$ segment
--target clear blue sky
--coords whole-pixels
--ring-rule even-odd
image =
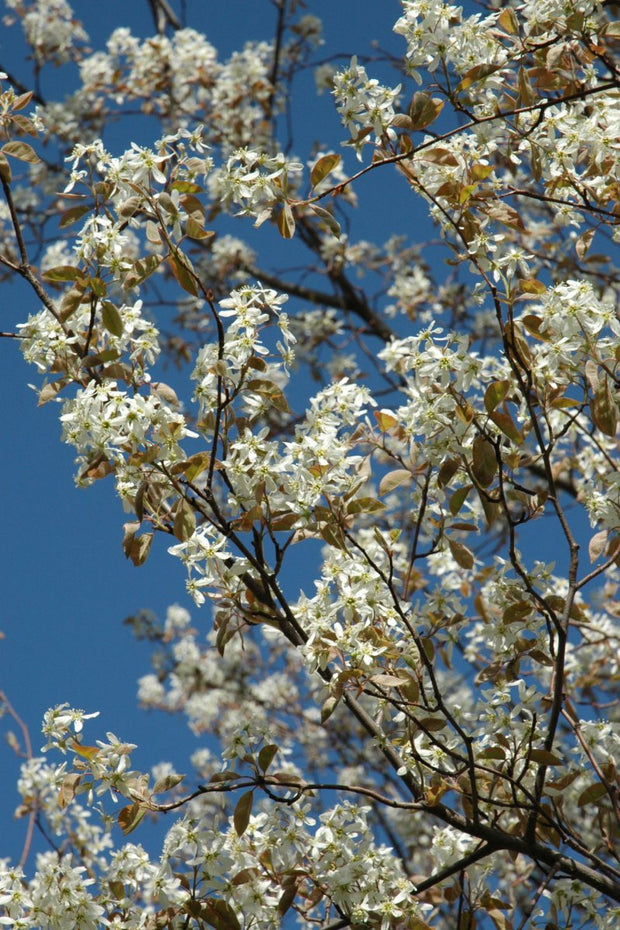
[[[147,565],[138,570],[125,560],[121,547],[123,514],[111,482],[104,481],[85,491],[74,488],[73,451],[60,443],[59,408],[53,404],[37,409],[35,393],[26,385],[37,380],[37,373],[23,362],[15,340],[1,340],[0,397],[3,432],[0,461],[2,513],[0,556],[2,593],[0,628],[5,637],[0,643],[0,685],[29,726],[35,749],[41,745],[40,722],[46,708],[63,701],[102,714],[90,733],[110,731],[139,745],[134,764],[144,770],[164,759],[187,771],[187,754],[199,745],[180,719],[139,712],[136,703],[136,680],[148,671],[149,647],[136,642],[121,620],[144,607],[163,617],[169,603],[183,603],[206,632],[209,622],[208,607],[199,612],[185,595],[183,566],[167,555],[165,541],[157,539]],[[308,0],[308,11],[324,19],[326,43],[320,55],[371,52],[372,40],[399,53],[405,43],[390,30],[401,9],[397,0]],[[223,59],[246,40],[272,37],[276,10],[268,0],[186,0],[187,24],[204,31]],[[423,213],[393,172],[363,180],[357,187],[360,205],[352,238],[386,239],[394,231],[419,236]],[[88,29],[93,48],[102,47],[113,26],[126,25],[143,37],[153,32],[147,0],[106,0],[105,4],[77,0],[73,7]],[[312,140],[321,138],[335,146],[343,135],[329,95],[313,96],[311,78],[297,85],[297,130],[295,152],[305,159]],[[15,784],[19,763],[7,746],[0,745],[0,856],[19,857],[26,823],[12,823],[12,813],[18,801]],[[39,307],[25,286],[4,287],[0,301],[0,330],[9,331]],[[0,27],[0,68],[7,68],[28,85],[31,66],[23,60],[17,31]],[[42,87],[49,99],[68,88],[61,72],[51,71],[43,74]],[[120,150],[132,141],[123,125],[106,141]],[[542,538],[537,524],[537,556],[547,558],[554,541]],[[300,569],[299,579],[289,579],[290,588],[313,585]],[[289,263],[285,243],[277,244],[283,263]],[[0,722],[0,734],[13,727],[7,717]],[[241,237],[251,232],[248,222],[237,231]]]
[[[199,744],[179,719],[137,711],[136,679],[148,671],[149,647],[136,642],[121,620],[143,607],[163,616],[169,603],[183,603],[208,627],[207,607],[200,618],[184,592],[184,568],[166,553],[165,541],[157,540],[147,565],[138,570],[125,560],[121,547],[122,523],[127,519],[108,480],[82,491],[74,487],[73,451],[60,443],[59,409],[54,403],[38,409],[29,382],[37,382],[37,372],[24,363],[15,340],[1,339],[0,400],[3,429],[0,463],[2,514],[0,553],[2,596],[0,611],[0,685],[30,728],[35,751],[41,746],[40,722],[46,708],[63,701],[101,714],[90,736],[112,730],[121,738],[140,744],[134,758],[136,766],[147,769],[159,760],[169,760],[185,772],[187,754]],[[369,52],[372,39],[399,51],[403,41],[390,33],[401,6],[394,0],[309,0],[308,10],[324,19],[326,44],[321,54]],[[223,59],[247,40],[272,37],[276,9],[266,0],[187,0],[187,24],[204,31]],[[105,4],[79,0],[72,5],[88,30],[93,49],[102,47],[113,26],[126,25],[143,37],[154,32],[147,0],[106,0]],[[18,798],[15,787],[19,762],[4,742],[0,746],[0,857],[19,858],[26,823],[11,820]],[[339,121],[328,95],[313,98],[309,85],[303,100],[305,110],[296,152],[306,158],[310,141],[338,131]],[[383,194],[372,181],[358,190],[363,203],[355,236],[380,239],[394,229],[394,214],[382,215]],[[2,287],[0,329],[9,332],[39,306],[25,286]],[[24,60],[18,26],[9,30],[0,24],[0,65],[29,85],[32,66]],[[42,75],[42,91],[50,100],[71,88],[61,70],[47,68]],[[121,149],[131,141],[124,128],[106,140]],[[7,717],[0,721],[1,736],[14,727]],[[402,216],[401,231],[406,231],[412,216]],[[239,235],[249,231],[247,222]]]

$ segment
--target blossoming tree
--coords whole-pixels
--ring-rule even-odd
[[[14,328],[25,358],[41,375],[39,402],[57,401],[64,441],[76,448],[77,484],[113,484],[124,510],[124,553],[138,567],[159,539],[185,566],[196,615],[172,606],[161,626],[146,615],[134,618],[135,631],[154,642],[153,672],[140,680],[140,703],[182,715],[204,741],[185,777],[160,764],[155,780],[131,766],[132,745],[101,731],[93,715],[64,705],[48,710],[43,724],[46,746],[22,765],[20,815],[44,825],[51,844],[33,863],[0,862],[0,924],[12,927],[212,927],[218,930],[300,925],[330,928],[617,927],[620,916],[620,806],[616,768],[619,752],[620,475],[617,436],[620,377],[617,265],[620,129],[617,4],[595,0],[492,0],[465,9],[439,0],[403,0],[395,25],[403,57],[323,61],[315,3],[273,0],[274,42],[249,43],[225,61],[170,1],[150,0],[154,36],[143,42],[119,26],[96,52],[66,0],[7,0],[8,17],[30,45],[36,81],[31,88],[5,73],[1,88],[2,275],[27,281],[41,310]],[[435,224],[436,241],[391,236],[387,203],[384,242],[356,238],[357,191],[388,173],[400,174],[400,196]],[[295,120],[293,79],[314,68],[323,108],[337,107],[343,137],[293,157],[289,135]],[[160,126],[152,144],[112,154],[101,139],[110,123],[138,110]],[[59,102],[47,96],[38,72],[48,62],[78,67],[76,90]],[[140,845],[140,822],[175,812],[161,850]],[[161,356],[192,367],[185,398],[162,380]],[[541,530],[555,541],[556,565],[540,562],[533,542]],[[286,579],[303,561],[307,580],[300,593]],[[260,251],[277,229],[282,246]]]

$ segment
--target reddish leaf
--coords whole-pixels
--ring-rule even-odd
[[[432,123],[437,118],[443,107],[443,102],[437,98],[432,98],[427,92],[417,92],[413,95],[408,111],[411,122],[411,129],[415,130],[419,130],[423,129]]]
[[[449,545],[452,556],[459,566],[467,570],[472,569],[474,564],[474,557],[472,552],[464,545],[458,542],[449,539]]]
[[[198,286],[190,268],[189,260],[185,255],[182,260],[171,254],[168,259],[169,264],[175,278],[181,287],[193,296],[198,296]]]
[[[36,164],[40,162],[40,158],[29,144],[16,140],[5,143],[0,151],[4,154],[31,164]]]
[[[127,835],[137,828],[137,827],[146,814],[146,807],[141,802],[136,802],[123,808],[118,815],[118,823],[124,835]]]
[[[81,205],[75,206],[62,213],[59,220],[59,228],[65,228],[78,220],[83,216],[90,211],[91,207],[88,205],[83,204]]]

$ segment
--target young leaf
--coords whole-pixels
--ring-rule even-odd
[[[77,205],[62,213],[59,220],[59,228],[66,228],[78,220],[87,213],[91,211],[91,206],[83,204],[81,205]]]
[[[325,155],[318,159],[311,171],[310,180],[313,189],[341,162],[341,155],[332,153]]]
[[[473,442],[472,472],[478,484],[484,488],[488,487],[492,482],[497,472],[498,467],[495,449],[492,443],[481,435],[477,435]]]
[[[167,792],[182,782],[186,775],[174,774],[168,774],[157,780],[153,787],[153,794],[157,794]]]
[[[594,782],[581,792],[577,800],[577,806],[582,807],[595,802],[602,798],[607,792],[605,786],[600,782]]]
[[[490,418],[511,441],[518,445],[523,444],[523,436],[508,413],[504,412],[492,411],[489,415]]]
[[[45,281],[52,282],[59,282],[74,281],[80,278],[84,277],[83,273],[77,266],[61,265],[49,269],[42,273],[42,277]]]
[[[193,296],[198,296],[198,286],[190,268],[191,266],[186,256],[181,259],[171,254],[168,258],[168,262],[174,276],[181,287]]]
[[[118,823],[122,831],[125,836],[135,830],[147,812],[146,806],[142,803],[137,801],[132,804],[125,807],[121,810],[118,816]]]
[[[22,141],[10,141],[3,145],[1,150],[2,154],[7,155],[31,164],[36,164],[40,162],[40,158],[29,144]]]
[[[594,534],[589,541],[588,552],[591,563],[595,562],[602,554],[605,550],[609,535],[609,530],[605,529]]]
[[[8,184],[10,183],[12,178],[11,169],[8,161],[5,155],[0,151],[0,177]]]
[[[192,536],[196,528],[196,518],[194,510],[190,503],[186,499],[181,499],[177,508],[174,519],[173,530],[175,536],[179,541],[184,542]]]
[[[263,773],[267,771],[278,751],[278,746],[275,744],[269,744],[262,747],[258,756],[258,763],[260,768]]]
[[[114,304],[106,300],[102,305],[102,322],[105,329],[113,335],[119,337],[123,335],[123,322],[120,313]]]
[[[595,391],[590,404],[592,420],[595,426],[604,434],[611,437],[615,437],[618,425],[618,413],[617,406],[613,398],[608,377],[603,377]]]
[[[341,230],[340,225],[331,212],[315,204],[311,204],[310,209],[335,238],[340,238],[341,234]]]
[[[379,496],[382,496],[392,491],[396,488],[406,484],[410,484],[412,479],[411,471],[404,469],[396,469],[383,476],[379,485]]]
[[[459,566],[467,570],[472,569],[474,564],[474,557],[472,552],[464,545],[456,541],[449,539],[449,546],[452,556]]]
[[[229,903],[221,899],[208,897],[202,901],[199,913],[200,918],[205,921],[216,930],[241,930],[241,926],[237,917]]]
[[[443,101],[437,98],[434,98],[428,93],[422,91],[414,93],[410,104],[408,112],[411,122],[411,130],[420,130],[425,128],[433,122],[437,118],[443,107]]]
[[[473,485],[469,484],[457,489],[450,497],[449,506],[450,513],[454,516],[458,514]]]
[[[554,753],[543,749],[532,749],[530,753],[530,758],[536,763],[547,766],[552,766],[563,765],[564,761]]]
[[[509,380],[493,381],[486,389],[484,399],[485,410],[490,413],[504,400],[510,388],[511,384]]]
[[[238,836],[242,836],[246,829],[249,823],[253,803],[254,791],[250,790],[241,796],[235,808],[233,816],[233,821],[235,830]]]
[[[292,210],[289,204],[285,203],[280,211],[277,221],[278,230],[283,238],[288,239],[293,238],[295,231],[295,222]]]

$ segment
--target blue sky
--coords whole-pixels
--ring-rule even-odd
[[[200,744],[186,729],[182,720],[138,711],[136,703],[136,680],[148,671],[149,647],[135,641],[122,619],[144,607],[163,617],[169,603],[180,603],[189,608],[195,621],[208,630],[208,607],[199,612],[186,596],[184,568],[166,553],[166,541],[157,539],[147,564],[138,570],[125,560],[121,547],[123,521],[127,519],[108,480],[83,491],[74,487],[73,451],[60,443],[59,408],[53,403],[39,409],[28,383],[37,381],[36,371],[23,363],[16,340],[1,340],[0,397],[3,433],[0,461],[3,525],[0,541],[2,600],[0,611],[0,685],[29,727],[35,749],[41,745],[40,722],[45,709],[60,702],[102,713],[88,732],[93,739],[110,730],[125,740],[140,744],[133,758],[135,767],[145,769],[164,759],[186,772],[188,754]],[[371,41],[399,52],[404,42],[390,30],[401,9],[397,0],[308,0],[308,11],[324,19],[326,44],[319,55],[372,52]],[[419,237],[425,214],[395,172],[375,172],[356,186],[359,202],[352,239],[367,238],[380,242],[396,231]],[[186,0],[187,24],[202,30],[224,58],[248,39],[271,38],[276,10],[268,0],[230,0],[226,3]],[[296,153],[305,159],[315,138],[337,147],[343,135],[330,96],[315,97],[311,77],[295,85]],[[126,25],[143,37],[153,32],[147,0],[106,0],[105,5],[79,0],[73,6],[90,34],[92,48],[102,47],[113,26]],[[8,747],[0,744],[0,857],[19,858],[25,825],[11,820],[18,798],[15,787],[19,763]],[[0,329],[9,331],[39,307],[25,286],[2,287]],[[24,61],[17,30],[0,27],[0,63],[28,85],[31,65]],[[61,71],[49,70],[42,75],[42,89],[50,99],[71,87]],[[267,240],[278,252],[272,264],[294,264],[294,245],[281,242],[274,233]],[[532,525],[539,558],[552,558],[553,540]],[[122,122],[105,142],[120,151],[133,140]],[[312,583],[305,566],[299,566],[299,577],[287,578],[291,592],[304,585],[311,594]],[[0,735],[15,727],[6,717],[0,723]],[[185,397],[190,393],[179,375],[174,382]],[[252,234],[248,221],[236,231],[242,237]],[[381,66],[367,68],[382,77]],[[256,240],[259,244],[269,231],[262,230]],[[350,153],[349,166],[358,166]]]
[[[187,770],[187,754],[199,745],[180,719],[138,711],[136,703],[136,679],[148,671],[149,647],[135,641],[122,619],[144,607],[163,617],[169,603],[182,603],[208,628],[207,608],[200,616],[185,594],[183,567],[166,553],[165,541],[157,540],[147,564],[138,570],[125,560],[121,547],[123,514],[111,482],[101,482],[86,491],[74,487],[73,451],[60,443],[59,408],[52,403],[39,409],[29,382],[37,382],[37,373],[22,360],[16,340],[1,340],[0,399],[3,433],[0,461],[3,525],[0,540],[2,599],[0,610],[0,686],[29,727],[36,752],[41,743],[40,724],[45,709],[63,701],[102,714],[89,731],[92,739],[109,731],[140,745],[133,758],[136,767],[146,769],[163,759]],[[401,10],[396,0],[310,0],[308,11],[324,18],[326,45],[321,54],[368,51],[372,40],[399,50],[403,41],[391,34],[391,26]],[[265,0],[228,0],[227,4],[187,0],[187,24],[203,30],[224,58],[248,39],[271,38],[276,9]],[[79,0],[72,5],[88,30],[93,48],[102,47],[113,26],[126,25],[143,37],[153,32],[147,0],[106,0],[105,5]],[[20,762],[5,744],[0,744],[0,857],[19,858],[26,822],[14,822],[12,816],[19,799],[15,787]],[[403,233],[410,225],[414,203],[402,217],[382,216],[381,205],[395,180],[385,177],[377,188],[376,177],[357,186],[361,204],[355,236],[380,239],[400,223]],[[307,158],[307,148],[316,137],[337,144],[339,121],[328,95],[313,97],[310,83],[296,87],[304,108],[296,151]],[[25,286],[2,287],[0,330],[10,331],[39,306]],[[0,27],[0,64],[28,86],[31,70],[19,41],[19,28]],[[50,100],[71,88],[62,70],[44,69],[41,82],[43,92]],[[131,142],[126,126],[114,131],[106,143],[121,149]],[[16,728],[7,716],[0,721],[0,735]],[[250,231],[246,223],[239,236]]]

